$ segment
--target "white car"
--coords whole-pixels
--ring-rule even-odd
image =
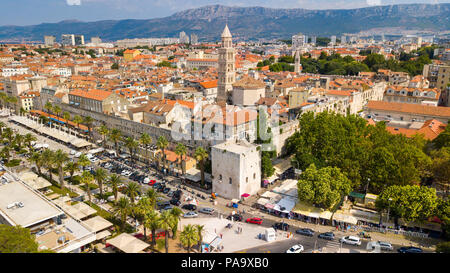
[[[73,156],[77,158],[80,157],[82,153],[80,152],[78,152]]]
[[[185,218],[193,218],[198,217],[198,214],[196,212],[192,211],[186,213],[182,216]]]
[[[372,245],[373,250],[376,246],[380,247],[381,250],[386,250],[391,251],[393,250],[393,246],[388,242],[378,241],[376,242],[372,242],[371,241]]]
[[[286,251],[286,253],[300,253],[304,251],[304,247],[302,245],[298,244],[299,245],[295,245],[291,247],[291,248]]]
[[[75,155],[77,152],[75,150],[71,150],[70,153],[70,155]]]
[[[360,246],[361,245],[361,241],[359,237],[355,236],[346,236],[342,238],[341,237],[340,242],[341,242],[345,244],[354,245]]]

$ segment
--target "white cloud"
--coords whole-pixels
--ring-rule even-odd
[[[381,0],[367,0],[367,4],[370,6],[374,6],[381,5]]]
[[[66,0],[67,5],[73,6],[76,5],[78,6],[81,5],[81,0]]]

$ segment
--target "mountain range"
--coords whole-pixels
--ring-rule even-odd
[[[0,26],[0,40],[14,40],[43,41],[43,35],[53,35],[60,39],[61,34],[71,33],[85,35],[85,39],[95,36],[99,36],[105,41],[112,41],[129,38],[168,37],[177,37],[182,30],[189,34],[196,33],[201,41],[217,41],[225,25],[227,22],[234,37],[248,40],[257,39],[288,38],[292,35],[301,32],[308,35],[339,35],[343,33],[356,33],[373,29],[386,29],[395,28],[405,30],[427,31],[436,32],[450,30],[450,3],[444,4],[411,4],[370,7],[366,8],[338,10],[281,9],[258,7],[231,7],[219,5],[214,5],[182,11],[163,18],[147,19],[107,20],[91,22],[83,22],[75,20],[67,20],[56,23],[43,23],[38,25],[24,26]]]

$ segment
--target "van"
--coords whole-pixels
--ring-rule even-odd
[[[342,238],[341,237],[340,242],[341,242],[345,244],[353,245],[357,245],[357,246],[361,245],[361,241],[359,237],[355,236],[346,236]]]

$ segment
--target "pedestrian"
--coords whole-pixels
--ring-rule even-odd
[[[224,237],[222,236],[224,235],[220,234],[221,239]]]

